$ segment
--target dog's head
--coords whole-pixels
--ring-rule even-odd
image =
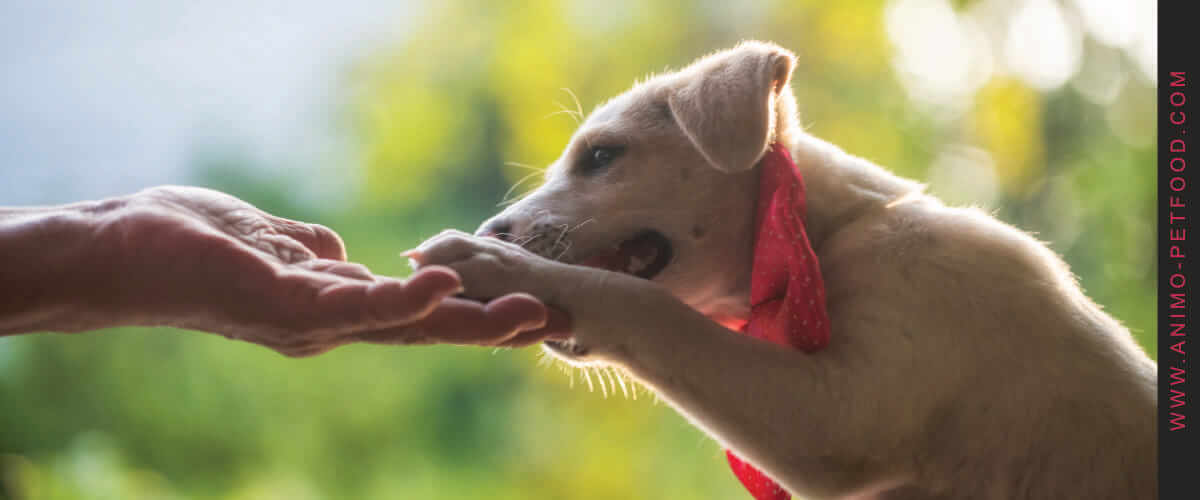
[[[547,169],[544,185],[483,224],[478,233],[513,241],[542,256],[631,274],[663,284],[683,301],[705,313],[723,315],[745,303],[752,257],[754,211],[758,186],[756,164],[773,140],[790,146],[790,134],[795,133],[795,102],[788,84],[794,65],[794,55],[776,45],[758,42],[747,42],[701,59],[681,71],[653,77],[599,107],[583,122],[559,158]]]

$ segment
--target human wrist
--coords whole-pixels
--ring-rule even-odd
[[[10,208],[0,209],[0,264],[5,300],[0,301],[0,335],[41,331],[71,332],[108,326],[97,314],[86,314],[87,290],[95,290],[94,284],[107,278],[98,275],[104,272],[104,251],[96,247],[96,236],[105,219],[122,204],[120,199],[95,202],[84,202],[61,206]]]

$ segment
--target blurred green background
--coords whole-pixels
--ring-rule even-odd
[[[642,77],[749,38],[772,40],[797,52],[800,61],[792,84],[808,131],[912,178],[953,203],[977,205],[1034,234],[1066,258],[1089,295],[1124,323],[1154,353],[1152,226],[1154,173],[1156,20],[1153,3],[1121,0],[947,0],[720,2],[549,0],[515,3],[466,0],[424,5],[407,2],[220,2],[186,7],[128,0],[101,9],[84,2],[50,1],[51,7],[10,4],[0,7],[0,81],[0,172],[4,205],[60,202],[119,194],[157,183],[190,183],[226,190],[278,215],[326,224],[342,233],[352,258],[385,275],[409,272],[400,252],[444,228],[474,229],[528,169],[507,162],[539,166],[552,162],[577,124],[561,108],[592,108]],[[352,345],[303,361],[210,335],[161,329],[118,329],[88,335],[37,335],[0,339],[0,482],[14,498],[310,499],[329,498],[497,499],[748,498],[728,471],[720,448],[653,397],[603,396],[537,360],[537,352],[443,347],[391,348]]]

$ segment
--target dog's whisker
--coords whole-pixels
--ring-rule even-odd
[[[562,248],[553,258],[553,260],[560,260],[570,249],[572,245],[573,241],[565,238],[565,236],[573,232],[588,223],[595,221],[595,218],[589,218],[573,226],[563,225],[563,230],[552,246],[550,251],[553,251],[561,246]]]
[[[576,106],[576,113],[581,120],[584,115],[581,103],[576,94],[570,89],[566,87],[560,89],[570,95],[574,102]]]
[[[594,392],[594,388],[593,383],[590,376],[589,370],[585,367],[580,370],[588,386],[589,392]]]
[[[612,369],[609,367],[604,367],[600,369],[607,376],[609,384],[611,388],[615,397],[617,387],[614,375]]]
[[[528,193],[522,193],[521,195],[516,197],[514,199],[502,201],[496,204],[497,208],[505,207],[514,203],[518,201],[524,197]]]
[[[593,368],[596,372],[598,384],[601,388],[603,398],[607,400],[608,393],[607,386],[605,381],[604,374],[603,370],[597,368]]]
[[[527,193],[523,193],[520,194],[511,198],[507,198],[508,195],[506,193],[506,198],[497,203],[496,206],[498,208],[505,207],[514,203],[518,201],[524,197]]]
[[[558,260],[558,258],[570,248],[570,242],[563,239],[566,234],[566,227],[546,251],[544,256],[549,257],[553,253],[557,251],[559,252],[551,259],[554,260]],[[562,250],[558,251],[558,250],[561,246]]]
[[[546,171],[546,167],[539,167],[522,163],[512,161],[508,161],[503,164],[507,166],[512,166],[542,172]]]
[[[509,197],[512,193],[526,181],[535,176],[542,173],[540,170],[536,172],[532,172],[526,175],[521,178],[509,188],[503,196],[500,204],[512,203],[515,199],[519,199],[521,196],[511,199]]]
[[[576,111],[568,109],[560,103],[556,102],[554,103],[562,109],[549,113],[542,118],[545,119],[550,117],[561,114],[566,114],[572,117],[576,123],[576,125],[581,125],[581,117],[577,115]]]
[[[513,241],[513,243],[519,246],[524,246],[542,237],[543,235],[539,233],[535,233]]]
[[[567,376],[569,389],[575,387],[576,374],[581,373],[584,380],[587,384],[589,392],[594,392],[598,384],[602,395],[606,400],[610,393],[615,396],[618,388],[626,399],[638,400],[638,390],[645,390],[655,397],[654,404],[658,404],[658,396],[654,392],[644,388],[636,379],[631,378],[622,370],[613,366],[597,366],[593,365],[581,366],[572,365],[555,357],[544,351],[539,351],[537,366],[552,365]],[[592,382],[593,373],[596,377],[597,382]]]
[[[571,228],[570,229],[569,231],[572,232],[578,229],[584,225],[588,223],[596,221],[594,217],[590,217]]]
[[[615,368],[610,367],[610,372],[614,373],[616,381],[619,385],[624,396],[629,399],[630,395],[627,387],[624,380],[622,373],[616,372]]]
[[[564,245],[564,248],[552,259],[556,261],[561,261],[562,257],[570,250],[572,243],[571,241],[567,241]]]
[[[575,116],[582,117],[582,112],[577,109],[573,110],[564,105],[555,99],[554,103],[561,109]],[[563,90],[567,90],[569,93],[569,90],[564,88]],[[572,96],[573,100],[574,98],[573,94]]]
[[[510,203],[525,196],[529,192],[527,191],[522,193],[514,197],[510,198],[513,192],[525,182],[531,178],[542,173],[543,172],[532,172],[522,177],[508,189],[502,199],[501,203]]]
[[[569,230],[569,226],[566,224],[562,224],[561,227],[562,228],[560,233],[554,242],[551,248],[556,248],[563,240]]]
[[[505,207],[521,200],[534,191],[536,188],[524,191],[510,199],[497,203],[497,207]]]

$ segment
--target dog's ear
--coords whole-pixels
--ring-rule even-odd
[[[706,57],[681,72],[682,79],[668,99],[670,110],[679,126],[704,157],[717,169],[727,172],[743,171],[752,168],[765,151],[776,127],[775,101],[788,85],[796,60],[792,53],[774,44],[759,42],[744,42],[735,48]]]

